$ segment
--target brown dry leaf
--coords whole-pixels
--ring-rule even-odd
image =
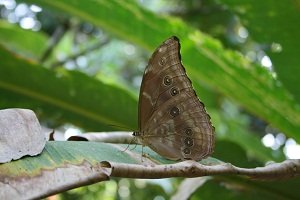
[[[46,141],[45,135],[42,133],[40,124],[34,112],[30,110],[26,109],[5,109],[0,111],[0,163],[3,163],[18,159],[26,155],[34,156],[40,154],[43,149],[44,149]]]
[[[6,177],[4,181],[0,181],[0,195],[1,199],[38,199],[62,192],[79,186],[82,186],[102,181],[109,179],[108,174],[110,173],[108,169],[104,169],[98,165],[92,165],[88,162],[84,162],[83,164],[77,165],[68,164],[63,167],[59,167],[51,170],[43,170],[38,174],[34,176],[26,176]]]

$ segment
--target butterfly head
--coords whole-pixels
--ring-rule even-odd
[[[138,137],[142,135],[141,132],[137,131],[134,131],[132,135],[136,137]]]

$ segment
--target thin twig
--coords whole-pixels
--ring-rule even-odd
[[[90,52],[100,48],[108,43],[110,41],[107,39],[103,39],[105,40],[100,41],[89,47],[83,50],[71,55],[63,60],[61,61],[56,62],[51,65],[52,69],[53,68],[64,65],[67,62],[71,60],[73,60],[79,57],[80,56],[84,55]]]
[[[40,63],[43,63],[51,54],[54,48],[59,42],[63,37],[70,27],[69,19],[68,21],[67,19],[64,23],[57,27],[50,40],[49,39],[48,47],[41,57],[40,59]]]

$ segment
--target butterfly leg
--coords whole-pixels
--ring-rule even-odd
[[[124,152],[128,150],[130,145],[134,143],[135,143],[135,144],[134,148],[130,149],[131,150],[135,149],[137,145],[136,142],[133,142],[137,139],[134,137],[130,142],[125,149],[120,152]]]

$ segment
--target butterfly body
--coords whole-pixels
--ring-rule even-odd
[[[211,123],[209,115],[206,112],[203,104],[198,98],[196,94],[181,62],[180,53],[180,46],[178,38],[174,36],[164,42],[153,54],[149,61],[148,65],[145,70],[140,91],[139,104],[139,131],[134,133],[143,145],[149,146],[153,150],[162,156],[172,160],[186,160],[184,159],[200,160],[206,157],[212,153],[214,146],[214,128]]]

